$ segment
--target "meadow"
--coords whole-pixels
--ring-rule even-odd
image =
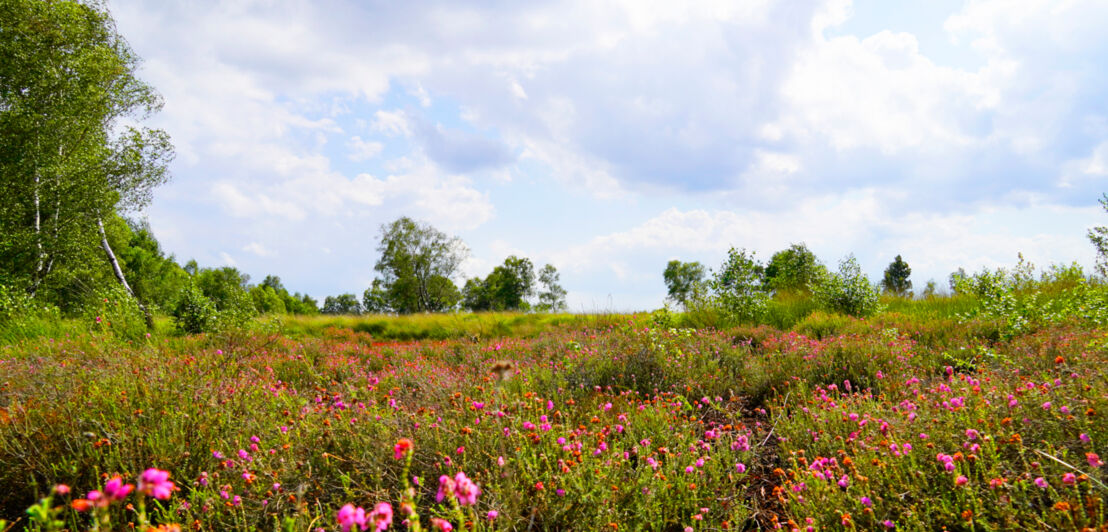
[[[306,530],[881,530],[1108,530],[1105,467],[1108,437],[1108,332],[1096,321],[1069,314],[1015,325],[1002,314],[966,311],[982,307],[972,295],[921,300],[885,299],[885,311],[865,319],[817,311],[799,300],[774,302],[762,325],[713,325],[711,316],[671,312],[597,316],[515,314],[290,319],[273,326],[193,336],[158,334],[134,342],[115,339],[108,328],[10,340],[0,347],[0,513],[13,529]]]

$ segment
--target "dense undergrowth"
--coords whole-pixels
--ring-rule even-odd
[[[305,319],[210,335],[116,338],[110,329],[19,339],[0,349],[0,518],[30,529],[140,528],[159,525],[208,530],[337,530],[381,501],[390,504],[393,529],[417,518],[425,529],[538,530],[901,529],[1104,529],[1108,524],[1104,467],[1108,404],[1108,335],[1097,313],[1098,286],[1085,286],[1082,298],[1028,286],[1003,293],[1015,303],[1000,307],[986,294],[924,300],[885,299],[883,313],[862,319],[817,310],[801,300],[770,302],[767,324],[729,325],[705,314],[660,312],[627,316],[480,315],[467,317]],[[166,498],[153,498],[150,481],[116,500],[104,495],[163,470],[177,488]],[[468,498],[437,497],[442,477],[472,479],[481,494]],[[394,449],[403,438],[413,442],[409,456]]]

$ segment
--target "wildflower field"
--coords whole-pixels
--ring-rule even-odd
[[[1108,530],[1104,457],[1108,457],[1108,332],[1085,320],[1063,319],[1014,330],[992,316],[958,317],[941,311],[947,303],[910,302],[867,319],[815,312],[785,329],[766,325],[692,329],[656,313],[558,324],[526,337],[470,337],[442,340],[383,341],[365,332],[332,327],[312,336],[260,331],[119,341],[104,333],[28,339],[0,347],[0,518],[16,529],[311,530],[747,530],[751,529],[1046,530]]]

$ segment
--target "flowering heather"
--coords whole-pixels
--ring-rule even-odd
[[[1,351],[0,430],[0,519],[19,520],[43,497],[38,486],[63,486],[48,493],[47,509],[69,530],[108,529],[145,519],[151,528],[176,525],[211,530],[272,529],[276,522],[295,530],[408,530],[415,522],[424,530],[667,530],[816,529],[1097,529],[1106,525],[1105,488],[1108,397],[1102,384],[1108,361],[1108,333],[1080,323],[1063,323],[1001,336],[993,323],[886,313],[865,320],[816,314],[786,331],[765,326],[712,330],[658,328],[649,315],[589,327],[555,328],[526,337],[467,338],[456,340],[386,341],[348,329],[330,329],[320,336],[240,335],[181,337],[128,346],[81,337],[33,341]]]

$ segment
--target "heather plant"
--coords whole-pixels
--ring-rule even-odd
[[[73,530],[90,528],[102,511],[110,521],[100,529],[140,527],[141,502],[149,524],[219,530],[279,529],[420,530],[684,530],[792,528],[920,529],[1096,529],[1105,525],[1105,444],[1103,366],[1108,360],[1108,335],[1085,320],[1052,321],[1033,331],[1000,336],[992,320],[958,320],[937,302],[899,302],[897,311],[863,319],[818,310],[787,331],[767,325],[698,329],[684,327],[685,314],[584,317],[557,323],[552,315],[478,315],[462,318],[445,339],[387,340],[351,327],[368,319],[328,319],[329,328],[290,337],[247,329],[232,335],[175,336],[126,345],[88,335],[28,341],[0,352],[0,486],[0,519],[24,519],[28,508]],[[449,321],[447,316],[418,316],[386,322],[384,331],[428,331]],[[495,319],[516,335],[487,337],[461,333]],[[93,492],[118,494],[134,485],[119,501],[78,512]],[[141,493],[165,479],[176,487],[165,501]],[[41,508],[42,486],[72,487]],[[151,465],[167,473],[141,480]]]

